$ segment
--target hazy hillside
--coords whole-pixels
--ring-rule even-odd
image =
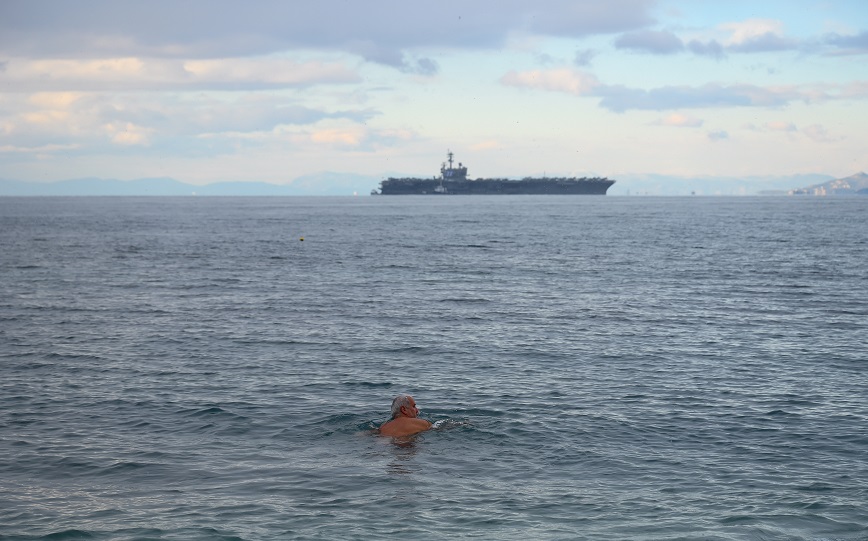
[[[792,190],[791,194],[799,195],[868,195],[868,174],[861,172],[850,176],[839,179],[835,179],[803,188]]]
[[[291,184],[280,185],[261,182],[227,182],[204,185],[193,185],[169,178],[149,178],[126,181],[109,179],[87,178],[45,183],[24,182],[0,179],[0,196],[187,196],[191,195],[212,196],[290,196],[313,195],[368,195],[378,184],[379,180],[368,176],[334,173],[324,173],[296,178]]]
[[[736,177],[700,177],[696,178],[655,175],[630,175],[611,177],[617,180],[616,184],[609,189],[608,195],[757,195],[769,193],[785,194],[797,187],[812,183],[824,182],[834,178],[828,175],[812,174],[793,175],[776,177],[762,176]]]
[[[0,196],[284,196],[366,196],[379,185],[380,178],[353,174],[325,172],[295,178],[289,184],[280,185],[261,182],[226,182],[203,185],[192,185],[170,178],[147,178],[128,181],[90,178],[41,183],[0,180]],[[615,196],[630,195],[678,196],[683,195],[747,195],[801,193],[811,193],[820,188],[828,194],[840,194],[851,188],[854,192],[868,187],[865,173],[837,180],[827,175],[809,174],[780,177],[745,177],[741,178],[713,177],[690,178],[659,175],[631,175],[611,177],[617,181],[607,193]]]

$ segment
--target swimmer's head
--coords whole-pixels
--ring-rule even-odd
[[[400,394],[392,400],[391,413],[393,419],[402,413],[402,408],[406,407],[409,412],[415,412],[415,415],[406,415],[410,417],[415,417],[418,413],[415,402],[412,396],[405,394]]]

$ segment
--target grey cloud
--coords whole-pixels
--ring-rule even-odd
[[[721,130],[712,131],[707,134],[708,138],[712,141],[716,142],[717,141],[725,140],[729,138],[728,132]]]
[[[597,51],[590,49],[586,49],[577,51],[573,61],[575,65],[584,67],[590,65],[593,59],[597,55]]]
[[[155,0],[147,2],[118,2],[114,0],[85,0],[79,3],[62,0],[4,0],[0,9],[0,50],[18,57],[70,57],[83,58],[131,56],[194,58],[222,58],[266,54],[296,49],[312,49],[349,52],[375,62],[406,70],[405,51],[421,47],[488,48],[502,46],[513,32],[572,37],[632,31],[652,23],[653,0],[611,0],[607,2],[577,2],[573,0],[553,0],[531,3],[520,0],[482,0],[470,3],[454,0],[432,3],[405,2],[396,0],[291,2],[264,0],[249,5],[232,0]],[[414,68],[424,73],[434,68],[430,62],[417,62]]]
[[[408,73],[416,73],[424,75],[435,75],[439,70],[439,66],[436,61],[429,58],[421,58],[414,61],[408,59],[408,55],[400,49],[382,46],[372,39],[349,43],[346,47],[347,51],[358,55],[371,62],[387,65]]]
[[[669,86],[650,90],[636,89],[619,86],[602,86],[595,89],[595,95],[602,97],[601,106],[614,112],[624,112],[628,110],[664,110],[694,108],[752,106],[774,107],[782,106],[795,97],[790,95],[751,85],[742,85],[724,86],[716,84],[709,84],[701,87]]]
[[[671,32],[667,31],[661,31],[643,30],[622,35],[615,42],[616,48],[642,51],[654,54],[671,54],[680,52],[684,49],[684,45],[680,38]]]
[[[551,55],[545,53],[535,54],[536,63],[545,66],[555,64],[559,64],[560,60]]]
[[[507,9],[516,17],[527,22],[527,30],[538,34],[572,37],[622,32],[644,27],[654,22],[649,13],[655,2],[647,0],[609,0],[605,2],[587,1],[554,1],[550,0],[532,3],[520,1],[500,2],[494,0],[483,10],[488,13]],[[471,4],[478,5],[488,2]]]
[[[746,53],[767,52],[790,50],[794,50],[799,48],[799,42],[794,39],[787,38],[768,32],[739,44],[729,46],[728,49],[734,52]]]
[[[697,40],[691,40],[687,45],[688,50],[698,55],[711,57],[717,59],[721,59],[726,56],[722,45],[714,39],[706,43],[701,42]]]
[[[369,61],[401,69],[407,66],[404,53],[400,50],[393,48],[385,47],[372,40],[360,40],[348,42],[344,45],[345,50],[362,57]]]
[[[868,54],[868,31],[862,31],[861,33],[854,35],[843,36],[835,33],[826,35],[823,41],[832,46],[838,48],[837,54]]]
[[[431,59],[427,58],[421,58],[416,62],[415,69],[416,73],[423,75],[435,75],[439,70],[439,66],[437,62]]]

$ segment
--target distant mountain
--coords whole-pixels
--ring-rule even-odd
[[[0,195],[7,196],[70,196],[93,195],[128,196],[135,195],[190,195],[191,187],[170,178],[162,178],[140,179],[132,181],[123,181],[94,178],[83,178],[47,183],[40,183],[0,180]]]
[[[631,175],[613,176],[618,181],[608,191],[608,195],[657,195],[661,196],[682,195],[751,195],[774,194],[784,195],[796,187],[811,183],[824,182],[834,178],[830,175],[808,174],[781,176],[711,177],[681,177],[650,174],[648,175]]]
[[[0,179],[0,196],[285,196],[334,196],[367,195],[378,186],[380,178],[371,176],[330,172],[295,177],[290,183],[280,185],[261,182],[226,182],[203,185],[192,185],[170,178],[146,178],[126,181],[109,179],[86,178],[46,183],[24,182]],[[609,195],[747,195],[803,193],[843,194],[852,189],[854,193],[868,188],[865,172],[845,179],[835,179],[828,175],[809,174],[774,177],[679,177],[660,175],[634,175],[614,176],[617,182],[608,190]],[[808,184],[810,188],[798,188]]]
[[[146,178],[127,181],[111,179],[85,178],[46,183],[25,182],[0,179],[0,196],[187,196],[191,195],[212,196],[290,196],[313,195],[367,195],[380,182],[374,177],[361,175],[326,172],[321,174],[298,177],[289,184],[281,185],[259,182],[227,182],[204,185],[192,185],[170,178]]]
[[[832,195],[868,195],[868,174],[861,172],[850,176],[839,179],[834,179],[823,183],[789,191],[794,195],[817,195],[821,196]]]

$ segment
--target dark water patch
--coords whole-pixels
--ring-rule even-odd
[[[98,537],[91,532],[75,529],[71,529],[69,530],[59,531],[41,537],[38,539],[43,539],[47,541],[68,541],[92,539],[96,539]]]
[[[358,381],[345,381],[340,384],[347,387],[377,388],[389,388],[394,387],[393,383],[389,382],[380,382]]]
[[[185,410],[178,411],[177,413],[181,414],[186,417],[216,416],[233,419],[247,419],[245,417],[231,412],[218,406],[211,406],[203,409]]]

